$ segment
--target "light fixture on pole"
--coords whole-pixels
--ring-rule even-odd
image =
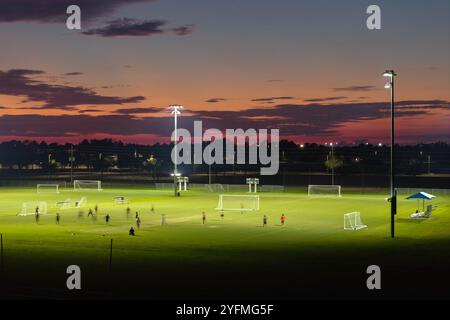
[[[391,196],[390,200],[391,204],[391,237],[394,238],[395,236],[395,217],[397,209],[397,193],[395,187],[395,127],[394,92],[395,78],[397,75],[394,70],[386,70],[383,75],[385,77],[388,79],[387,83],[385,84],[385,88],[390,90],[390,104],[391,126],[391,143],[390,166],[390,188]]]
[[[177,171],[178,153],[177,145],[178,141],[177,127],[178,121],[178,115],[182,114],[181,113],[180,110],[182,110],[184,106],[178,105],[170,105],[168,109],[172,110],[171,114],[174,115],[174,141],[173,139],[174,145],[174,153],[175,159],[173,159],[174,161],[174,171],[172,175],[174,179],[174,195],[177,196],[179,195],[177,188],[177,177],[179,176]]]

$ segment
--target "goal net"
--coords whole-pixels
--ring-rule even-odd
[[[224,186],[221,184],[205,184],[204,186],[207,191],[212,192],[225,191]]]
[[[20,216],[35,215],[35,214],[37,210],[39,214],[47,214],[47,202],[23,202],[21,211],[18,215]]]
[[[315,196],[334,196],[341,197],[341,186],[339,185],[308,185],[308,197]]]
[[[344,230],[358,230],[360,229],[367,228],[367,225],[364,225],[361,220],[360,212],[353,212],[345,214],[344,215]]]
[[[80,200],[75,202],[75,207],[77,208],[81,208],[86,206],[87,204],[87,199],[86,197],[82,197]]]
[[[259,210],[259,195],[229,195],[219,194],[219,202],[216,210],[223,210],[244,211],[255,211]]]
[[[101,181],[97,180],[74,180],[74,190],[95,190],[100,191],[102,190],[101,185]]]
[[[37,192],[38,194],[43,193],[48,193],[59,194],[59,185],[57,184],[37,184]]]

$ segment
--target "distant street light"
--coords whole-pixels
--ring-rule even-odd
[[[390,101],[391,125],[391,144],[390,167],[390,180],[391,202],[391,237],[394,238],[395,236],[395,218],[397,207],[396,203],[397,197],[396,198],[397,193],[395,187],[395,152],[395,128],[394,123],[395,118],[394,107],[394,91],[395,77],[398,75],[392,70],[388,70],[384,72],[383,76],[389,79],[385,85],[385,89],[390,89],[391,96]]]
[[[170,108],[168,109],[172,110],[171,114],[174,115],[174,152],[175,156],[174,163],[174,173],[172,174],[174,178],[174,195],[178,197],[177,182],[177,178],[179,175],[177,171],[178,152],[177,149],[178,138],[177,133],[177,121],[178,115],[182,114],[181,113],[180,110],[184,107],[180,105],[172,105],[168,107]]]

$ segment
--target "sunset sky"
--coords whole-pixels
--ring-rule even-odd
[[[380,1],[345,0],[341,1],[318,0],[76,0],[0,0],[0,140],[23,139],[65,142],[76,142],[86,138],[111,138],[146,144],[168,141],[174,123],[166,107],[174,102],[186,107],[179,126],[190,128],[194,120],[204,120],[204,128],[279,128],[281,136],[300,142],[312,142],[368,140],[372,142],[387,142],[389,137],[388,91],[384,87],[383,70],[393,68],[398,74],[396,92],[398,104],[398,140],[403,143],[450,141],[450,24],[450,2],[446,0],[419,1],[415,0]],[[78,4],[82,11],[82,30],[68,30],[65,23],[67,5]],[[382,29],[374,31],[366,28],[366,7],[377,3],[382,9]]]

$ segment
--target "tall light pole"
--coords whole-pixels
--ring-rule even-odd
[[[177,127],[177,121],[178,115],[182,114],[181,113],[180,110],[184,107],[180,105],[172,105],[168,107],[170,108],[168,109],[172,110],[171,114],[174,115],[174,152],[175,156],[174,163],[174,170],[173,174],[174,180],[174,195],[178,197],[177,182],[178,175],[177,168],[177,163],[178,151],[177,146],[178,142]]]
[[[397,75],[394,70],[386,70],[383,75],[385,77],[389,80],[388,81],[385,86],[386,89],[390,89],[390,104],[391,126],[391,143],[390,166],[390,174],[391,208],[391,237],[394,238],[395,236],[395,217],[397,209],[397,192],[395,188],[395,125],[394,127],[395,121],[394,98],[394,92],[395,78]]]
[[[331,153],[332,169],[331,167],[332,171],[332,184],[334,187],[334,165],[333,160],[334,162],[334,145],[331,141],[330,145],[331,147]]]

